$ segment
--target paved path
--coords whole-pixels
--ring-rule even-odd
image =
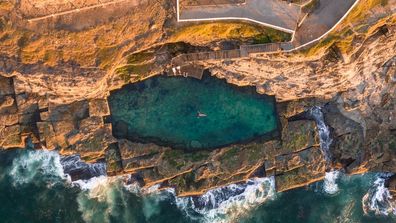
[[[36,22],[41,20],[45,20],[49,18],[57,17],[71,14],[76,13],[80,13],[80,12],[94,9],[98,8],[102,8],[110,6],[116,4],[124,2],[131,2],[129,3],[133,6],[137,6],[141,4],[146,2],[147,0],[116,0],[108,2],[97,4],[95,5],[83,7],[56,13],[47,15],[45,16],[41,16],[27,19],[28,22]]]
[[[298,21],[300,14],[300,7],[293,4],[288,5],[286,1],[276,0],[246,0],[246,3],[237,5],[232,5],[204,6],[183,8],[179,9],[178,20],[182,22],[185,21],[201,21],[224,20],[246,20],[254,22],[286,32],[293,33]]]
[[[293,44],[296,48],[297,47],[310,42],[320,37],[327,32],[340,21],[343,16],[344,16],[357,0],[320,0],[319,7],[303,21],[302,25],[297,29],[294,35]]]
[[[243,45],[231,55],[228,52],[224,51],[205,52],[180,55],[172,61],[175,65],[184,64],[193,61],[213,59],[231,59],[237,57],[246,57],[253,53],[267,53],[281,51],[290,52],[311,44],[314,43],[323,38],[340,22],[344,19],[357,3],[363,0],[320,0],[320,5],[313,13],[306,17],[298,29],[292,31],[293,35],[293,39],[291,42],[254,45]],[[214,18],[225,18],[212,15],[216,10],[214,10],[204,13],[203,11],[207,10],[207,6],[202,8],[197,8],[192,11],[188,10],[187,12],[192,12],[196,13],[200,12],[200,15],[210,19],[210,16],[214,16]],[[259,0],[247,0],[247,3],[251,3],[264,4],[264,2],[273,2],[273,0],[261,0],[261,3],[258,3]],[[224,8],[224,6],[217,6],[213,9]],[[233,6],[234,7],[231,11],[236,10],[236,7],[243,7],[241,6]],[[199,17],[197,20],[191,19],[191,21],[200,21]],[[179,20],[183,21],[184,17],[182,16]],[[227,6],[227,11],[232,6]],[[217,10],[219,12],[223,13],[225,12]],[[188,15],[193,16],[193,13]],[[245,14],[240,15],[245,17]]]

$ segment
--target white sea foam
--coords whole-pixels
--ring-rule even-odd
[[[79,194],[77,200],[79,203],[79,210],[81,211],[83,218],[86,222],[109,222],[110,212],[115,216],[114,210],[116,198],[119,188],[115,182],[117,178],[102,176],[92,178],[89,180],[79,180],[72,182],[69,176],[64,172],[64,168],[61,162],[61,157],[56,151],[40,150],[25,150],[13,160],[13,162],[7,174],[13,179],[14,186],[19,186],[23,184],[45,181],[49,187],[58,183],[66,183],[72,186],[78,186],[82,190]]]
[[[150,218],[160,213],[160,202],[165,199],[170,199],[173,195],[168,193],[167,191],[159,191],[157,186],[153,187],[148,190],[142,189],[136,184],[125,184],[127,177],[125,176],[111,177],[102,176],[98,177],[95,177],[89,180],[79,180],[72,183],[81,188],[82,192],[78,196],[77,200],[79,205],[79,209],[85,222],[89,223],[106,222],[110,222],[111,217],[122,222],[136,222],[137,216],[128,210],[128,197],[132,194],[136,195],[136,205],[142,207],[136,212],[140,212],[146,219],[149,223]]]
[[[79,205],[79,210],[82,214],[84,221],[89,223],[92,222],[110,222],[110,216],[119,216],[117,205],[127,206],[126,202],[123,198],[123,186],[120,181],[118,177],[98,176],[100,177],[95,177],[88,180],[78,180],[73,182],[73,185],[80,187],[82,191],[80,193],[77,198],[77,201]],[[128,213],[122,213],[123,217],[128,220]]]
[[[199,216],[200,221],[211,222],[229,222],[238,218],[267,200],[273,198],[275,194],[275,181],[274,177],[268,178],[260,178],[249,180],[245,183],[241,184],[233,184],[220,188],[214,189],[199,197],[185,197],[183,198],[175,196],[175,189],[169,189],[160,191],[160,185],[155,185],[147,189],[142,189],[136,184],[124,184],[129,180],[124,176],[114,177],[100,176],[94,177],[88,180],[79,180],[71,182],[64,170],[61,162],[61,158],[57,152],[44,150],[33,150],[23,153],[15,159],[9,172],[10,176],[14,178],[14,182],[18,184],[28,183],[40,179],[53,183],[63,182],[68,179],[71,186],[78,187],[82,190],[78,195],[77,200],[79,206],[78,208],[85,222],[109,222],[112,217],[130,222],[136,220],[136,216],[126,209],[119,207],[128,207],[127,197],[132,193],[141,198],[142,213],[148,222],[150,218],[159,214],[161,207],[160,203],[165,200],[174,201],[179,208],[192,218]]]
[[[337,183],[337,181],[340,175],[340,172],[336,170],[334,170],[330,172],[326,172],[323,187],[323,191],[328,194],[331,195],[333,195],[340,191]]]
[[[61,178],[66,180],[70,180],[66,174],[64,173],[63,168],[60,162],[60,157],[58,153],[53,151],[43,150],[29,150],[25,151],[14,160],[10,170],[9,174],[13,179],[14,184],[17,185],[29,183],[34,179],[40,176],[44,177],[48,181],[57,181]]]
[[[315,121],[317,126],[318,132],[319,130],[320,147],[327,162],[330,162],[332,158],[331,152],[330,151],[330,147],[333,141],[330,134],[330,129],[326,124],[324,120],[324,114],[323,116],[322,108],[317,106],[313,106],[309,111],[309,113]]]
[[[232,220],[235,220],[247,213],[248,211],[269,199],[272,199],[275,195],[275,181],[274,176],[270,178],[261,178],[249,180],[244,184],[232,184],[224,187],[211,190],[199,197],[186,197],[182,198],[176,197],[176,202],[179,208],[185,211],[186,214],[192,218],[198,215],[203,218],[205,222],[228,222]]]
[[[76,186],[80,187],[82,190],[89,191],[94,191],[99,189],[107,185],[112,178],[110,177],[102,176],[98,176],[100,177],[94,177],[88,180],[79,180],[73,181],[73,185]]]
[[[375,181],[373,185],[369,190],[364,196],[362,200],[363,208],[366,215],[370,212],[374,212],[377,215],[388,215],[392,213],[396,215],[396,202],[392,197],[389,190],[385,186],[385,182],[386,178],[392,176],[389,174],[380,174]]]

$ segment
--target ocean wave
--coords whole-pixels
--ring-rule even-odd
[[[387,216],[390,214],[396,215],[396,201],[392,197],[387,187],[386,189],[385,183],[386,179],[393,175],[391,174],[383,173],[378,175],[372,186],[369,190],[364,196],[362,200],[363,209],[365,214],[374,213],[377,215],[383,215]]]
[[[132,219],[136,220],[136,216],[129,215],[124,211],[119,211],[120,198],[124,198],[133,194],[139,197],[140,212],[143,214],[145,221],[149,222],[154,217],[159,215],[161,211],[161,202],[175,203],[177,208],[181,210],[188,218],[201,222],[232,222],[267,200],[275,197],[275,181],[274,177],[253,179],[241,184],[233,184],[223,187],[211,190],[201,196],[187,197],[177,197],[174,189],[161,190],[159,185],[155,185],[149,188],[141,188],[136,184],[125,184],[129,181],[127,176],[113,177],[106,177],[102,176],[87,180],[79,180],[72,183],[81,188],[83,192],[78,197],[79,209],[83,216],[83,219],[87,222],[108,222],[111,217],[117,216],[127,222]],[[124,200],[123,205],[127,206]]]
[[[337,182],[336,182],[339,178],[341,173],[339,172],[341,171],[334,170],[330,172],[326,172],[323,185],[323,191],[326,193],[330,195],[333,195],[339,192],[339,188]]]
[[[60,161],[60,157],[58,153],[53,151],[43,150],[25,150],[27,151],[22,151],[20,155],[14,159],[11,167],[7,174],[12,177],[14,185],[18,185],[30,183],[35,179],[42,179],[49,182],[55,182],[60,180],[58,179],[70,180],[67,174],[64,173],[63,168]]]
[[[262,178],[252,179],[243,184],[233,184],[223,187],[211,190],[201,196],[195,197],[176,197],[177,206],[185,212],[191,219],[200,219],[205,222],[228,222],[233,221],[246,214],[253,208],[263,203],[269,199],[273,199],[275,195],[275,180],[273,176],[269,178]]]
[[[61,184],[75,193],[75,200],[82,218],[86,223],[115,222],[158,222],[157,219],[162,216],[177,216],[178,221],[185,222],[239,222],[252,213],[262,204],[269,200],[276,198],[275,177],[251,179],[243,183],[233,184],[211,190],[201,196],[177,197],[174,189],[161,189],[160,185],[144,188],[140,187],[138,183],[134,183],[131,175],[109,177],[105,175],[96,176],[90,179],[83,179],[71,181],[64,169],[66,165],[62,164],[61,156],[56,152],[43,150],[26,150],[20,152],[5,170],[10,177],[14,186],[30,183]],[[373,182],[362,200],[364,212],[368,214],[385,215],[396,214],[396,204],[389,191],[385,186],[385,180],[392,175],[386,174],[371,175],[363,181],[351,181],[339,171],[333,171],[326,174],[323,184],[318,184],[318,189],[330,195],[337,194],[341,186],[345,192],[345,184],[355,183],[364,184],[365,189]],[[340,194],[334,197],[356,200],[355,198]],[[344,215],[349,216],[351,212],[346,211]],[[68,159],[70,161],[80,159]]]
[[[172,198],[171,194],[166,191],[159,191],[157,186],[148,190],[139,187],[138,184],[127,184],[128,180],[128,176],[117,176],[113,177],[101,176],[86,180],[78,180],[73,182],[73,186],[78,186],[82,190],[77,199],[80,211],[85,222],[90,223],[111,222],[111,219],[117,219],[118,222],[150,222],[151,218],[159,214],[161,210],[161,202]],[[134,205],[136,209],[132,210],[128,210],[131,205],[130,200],[127,199],[133,196]]]
[[[84,221],[88,223],[93,222],[97,223],[104,222],[102,223],[109,222],[113,216],[120,216],[118,205],[127,206],[126,202],[123,198],[123,194],[122,185],[119,184],[118,179],[119,178],[103,176],[95,177],[88,180],[78,180],[73,182],[73,185],[80,187],[82,191],[78,194],[77,198],[78,206],[78,210],[82,213],[82,217]]]

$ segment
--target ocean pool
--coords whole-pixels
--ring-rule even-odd
[[[279,122],[276,110],[275,97],[258,94],[253,87],[238,87],[227,83],[223,80],[205,74],[201,80],[191,78],[158,76],[139,82],[127,85],[120,89],[112,92],[108,99],[111,112],[110,121],[113,125],[113,134],[118,138],[126,138],[132,141],[145,142],[152,142],[162,145],[189,150],[206,149],[216,148],[232,144],[250,141],[259,138],[272,138],[279,130]]]

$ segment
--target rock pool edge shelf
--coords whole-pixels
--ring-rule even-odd
[[[263,143],[267,141],[279,139],[282,129],[275,96],[268,95],[257,93],[255,86],[239,86],[229,83],[225,79],[221,79],[211,75],[207,72],[200,81],[191,77],[169,76],[164,77],[159,75],[143,80],[125,85],[122,88],[111,91],[108,98],[110,106],[111,114],[106,118],[106,122],[113,124],[113,136],[119,139],[126,139],[132,142],[147,144],[151,143],[161,146],[169,147],[173,149],[181,149],[185,151],[212,150],[226,147],[234,145],[241,145],[253,142]],[[269,131],[262,134],[260,132],[252,133],[254,135],[245,138],[233,140],[230,137],[219,140],[223,140],[227,143],[220,142],[222,143],[215,145],[209,145],[211,143],[199,141],[200,145],[194,148],[191,144],[181,143],[176,143],[168,138],[163,138],[155,136],[145,136],[130,132],[129,126],[132,122],[114,119],[113,118],[112,96],[114,98],[115,93],[124,91],[128,93],[133,91],[137,91],[139,84],[145,87],[143,91],[148,87],[144,84],[151,85],[150,79],[154,82],[166,79],[187,79],[191,83],[195,84],[202,81],[204,85],[208,83],[215,85],[218,84],[219,87],[223,87],[223,89],[219,88],[220,92],[234,91],[236,95],[231,95],[230,100],[235,99],[231,97],[246,97],[246,95],[252,95],[252,99],[253,103],[257,103],[257,100],[264,100],[269,105],[270,110],[266,112],[263,110],[259,112],[263,114],[267,113],[272,116],[270,120],[272,127],[269,127]],[[118,131],[121,121],[123,123],[125,130]],[[228,123],[230,121],[225,121],[226,124],[235,124],[235,120]],[[252,104],[255,106],[259,106],[265,109],[265,105],[261,104],[260,105]],[[213,90],[209,90],[210,95],[213,92],[218,93]],[[211,79],[215,80],[217,82],[211,82]],[[217,102],[215,98],[212,103]],[[202,88],[206,90],[207,86]],[[185,141],[189,141],[188,137]],[[222,134],[219,132],[215,134]],[[151,88],[146,91],[152,90]],[[248,103],[247,106],[251,106]],[[221,104],[220,107],[224,107]]]

